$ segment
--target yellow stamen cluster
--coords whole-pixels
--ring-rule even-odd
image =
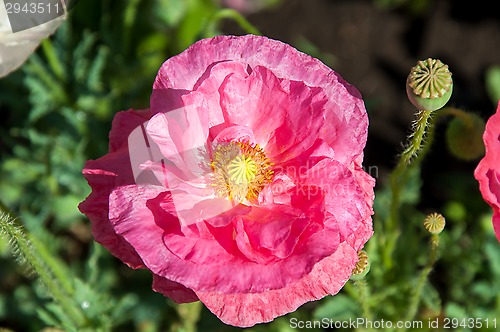
[[[272,165],[262,148],[257,144],[254,145],[244,141],[242,142],[235,142],[221,143],[216,146],[213,151],[211,161],[212,173],[211,178],[216,194],[220,197],[225,197],[239,203],[246,199],[250,200],[257,198],[264,186],[271,181],[273,174],[271,167]]]

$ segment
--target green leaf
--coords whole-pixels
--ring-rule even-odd
[[[59,196],[54,198],[51,203],[53,211],[58,217],[59,226],[69,226],[73,223],[75,219],[81,215],[77,207],[81,201],[81,197],[77,197],[72,195],[65,196]]]
[[[217,8],[211,0],[186,0],[187,8],[187,14],[181,22],[180,22],[177,34],[177,47],[176,51],[181,52],[196,41],[202,33],[202,29],[204,28],[208,18],[209,18],[215,13]]]
[[[74,301],[85,311],[85,315],[93,322],[101,322],[110,321],[108,316],[110,309],[114,304],[113,302],[106,293],[100,292],[94,287],[85,283],[77,277],[74,281],[75,292]]]
[[[409,172],[407,178],[401,191],[401,195],[400,197],[401,203],[411,204],[415,204],[419,202],[420,198],[420,189],[422,185],[420,167],[412,167]]]
[[[323,304],[317,308],[314,312],[314,317],[318,319],[327,318],[339,321],[342,320],[347,320],[350,318],[356,317],[359,313],[358,305],[354,300],[347,296],[343,294],[338,294],[334,296],[327,298]]]
[[[488,259],[491,268],[491,272],[494,274],[493,279],[496,280],[500,279],[500,246],[497,244],[499,243],[487,242],[484,248],[486,256]]]
[[[156,1],[154,4],[154,14],[160,21],[164,23],[169,27],[173,27],[179,24],[182,19],[185,15],[187,9],[186,0],[164,0],[162,1]]]
[[[441,312],[441,300],[439,294],[432,284],[428,282],[426,282],[423,287],[421,298],[423,303],[437,315]]]
[[[445,314],[447,317],[454,318],[465,318],[469,317],[468,313],[467,312],[463,307],[456,303],[448,303],[445,308]]]
[[[98,49],[97,55],[94,60],[90,66],[88,73],[87,85],[91,91],[96,92],[102,92],[104,88],[103,86],[102,77],[103,71],[110,51],[108,47],[101,45]]]
[[[139,297],[135,294],[128,294],[124,296],[113,306],[110,317],[113,324],[117,325],[129,319],[130,312],[139,304]]]
[[[57,315],[52,312],[54,311],[50,309],[49,305],[48,308],[37,307],[36,312],[38,316],[46,325],[56,327],[61,327],[61,323]],[[60,310],[58,310],[58,315],[60,312]]]
[[[402,181],[403,187],[400,193],[400,204],[416,204],[420,199],[420,189],[422,185],[420,175],[420,167],[413,167],[408,174],[406,180]],[[386,186],[376,192],[374,203],[374,209],[376,212],[376,217],[384,221],[389,215],[389,209],[391,202],[391,191],[389,186]]]
[[[481,300],[486,301],[491,301],[497,296],[499,287],[495,284],[495,285],[490,284],[489,282],[482,281],[476,283],[472,285],[471,290],[471,294],[478,296]]]

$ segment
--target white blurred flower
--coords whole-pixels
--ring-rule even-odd
[[[43,39],[47,37],[54,32],[61,23],[65,20],[67,15],[64,2],[59,2],[33,3],[39,7],[18,7],[14,8],[11,3],[6,9],[6,4],[4,0],[0,0],[0,77],[4,77],[16,69],[24,63],[29,56],[33,52]],[[41,23],[47,18],[50,9],[53,15],[57,10],[61,15],[45,23]],[[10,13],[21,13],[19,15],[10,16],[11,20],[17,20],[14,28],[12,25],[7,12],[8,7]],[[19,26],[31,27],[18,32],[13,32],[13,28],[19,30]]]

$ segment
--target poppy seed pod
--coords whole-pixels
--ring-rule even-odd
[[[443,64],[440,60],[429,58],[423,61],[418,61],[417,65],[412,68],[408,77],[406,87],[408,98],[417,109],[433,111],[440,109],[449,101],[452,93],[453,83],[450,72],[447,65]]]
[[[370,270],[370,264],[369,259],[367,254],[364,250],[360,250],[359,252],[358,250],[358,261],[352,273],[351,280],[359,280],[363,279]]]
[[[424,226],[426,230],[432,234],[440,234],[444,229],[446,222],[445,223],[445,218],[440,214],[436,213],[432,213],[425,218],[424,222]]]

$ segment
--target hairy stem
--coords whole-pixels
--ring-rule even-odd
[[[354,284],[357,289],[358,293],[358,300],[361,306],[362,310],[362,314],[365,319],[370,321],[373,319],[373,315],[372,315],[369,303],[369,299],[370,293],[368,286],[365,279],[363,278],[364,279],[354,281]]]
[[[410,303],[406,317],[405,321],[411,321],[415,319],[417,313],[418,307],[420,303],[422,290],[435,263],[437,259],[437,255],[439,244],[439,237],[437,234],[433,234],[431,240],[431,251],[429,256],[429,260],[427,264],[421,272],[415,288],[411,298],[410,299]]]
[[[397,226],[399,219],[400,191],[408,173],[412,160],[417,157],[418,153],[425,144],[424,141],[424,137],[428,127],[431,117],[431,111],[422,110],[418,113],[417,118],[414,124],[413,131],[409,138],[409,142],[400,157],[399,161],[390,178],[391,183],[392,199],[390,219],[390,226],[392,229]]]
[[[27,264],[32,271],[37,274],[40,280],[45,286],[52,298],[62,306],[75,327],[83,326],[85,322],[85,317],[78,306],[71,300],[71,296],[66,291],[65,282],[61,282],[60,278],[56,278],[53,272],[46,263],[43,258],[32,244],[28,237],[19,225],[17,225],[13,218],[0,210],[0,235],[5,236],[9,241],[13,249],[13,253],[18,258],[20,262]]]
[[[431,115],[432,111],[424,110],[418,112],[416,120],[413,125],[413,131],[408,138],[408,142],[397,164],[390,177],[390,187],[392,195],[389,218],[385,230],[387,238],[385,245],[385,249],[383,257],[386,267],[390,268],[392,264],[391,256],[399,236],[399,211],[401,203],[400,201],[401,189],[404,187],[411,169],[420,163],[432,142],[433,134],[431,129],[431,136],[426,136],[427,131],[432,128],[435,120]]]

